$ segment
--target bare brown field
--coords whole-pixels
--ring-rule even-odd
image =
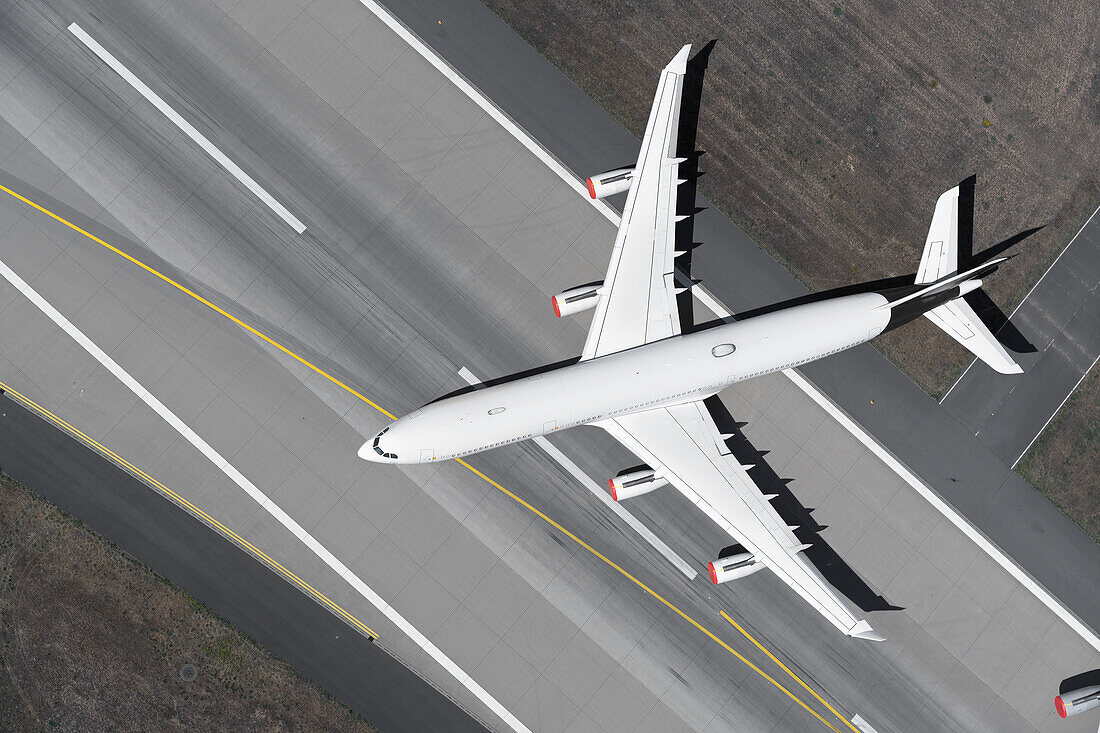
[[[1100,373],[1093,372],[1086,379],[1028,452],[1019,465],[1019,472],[1095,539],[1100,542],[1100,484],[1097,480],[1096,467],[1100,465]]]
[[[1097,67],[1099,4],[1091,0],[1044,3],[979,2],[962,5],[930,2],[795,3],[754,0],[484,0],[499,15],[636,135],[642,134],[659,70],[682,44],[716,41],[705,78],[697,144],[705,152],[700,191],[813,290],[915,272],[936,197],[963,179],[976,173],[975,252],[1034,226],[1046,226],[1014,250],[1018,255],[989,282],[990,296],[1008,313],[1023,296],[1100,200],[1100,78]],[[959,346],[923,320],[878,339],[875,344],[928,393],[941,395],[970,359]]]
[[[122,730],[131,731],[198,730],[214,731],[373,730],[366,722],[191,598],[76,521],[6,477],[0,476],[0,719],[0,730]],[[183,681],[180,668],[191,663],[198,675],[191,681]]]

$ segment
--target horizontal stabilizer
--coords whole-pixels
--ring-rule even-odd
[[[1022,374],[1022,369],[1013,359],[1004,347],[989,330],[965,300],[960,298],[939,306],[923,314],[942,330],[997,372],[1004,374]]]

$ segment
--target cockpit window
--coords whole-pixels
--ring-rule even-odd
[[[379,446],[380,437],[389,431],[389,427],[387,427],[377,434],[373,440],[372,447],[374,452],[380,456],[390,458],[396,458],[396,455],[385,453]]]

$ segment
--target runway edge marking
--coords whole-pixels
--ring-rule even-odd
[[[612,499],[605,490],[544,436],[538,436],[532,440],[552,459],[584,486],[605,506],[621,519],[690,580],[698,576],[698,572],[642,523],[622,505]],[[475,387],[482,384],[482,380],[477,377],[465,366],[458,373],[469,384]]]
[[[42,312],[198,450],[274,518],[287,529],[405,634],[512,729],[524,733],[530,730],[469,675],[312,536],[237,469],[147,390],[8,266],[0,260],[0,274],[26,297]]]
[[[192,515],[259,560],[327,609],[372,639],[378,639],[378,634],[365,624],[287,568],[225,525],[120,455],[8,385],[0,381],[0,390],[20,404],[34,412],[94,450],[100,453],[172,502]]]
[[[171,121],[204,151],[224,168],[299,234],[303,233],[306,227],[300,220],[280,203],[248,174],[210,142],[206,137],[180,115],[158,95],[80,27],[77,23],[73,22],[67,29],[94,54]]]
[[[96,236],[49,210],[0,184],[0,190],[8,194],[120,256],[210,308],[240,327],[276,348],[390,418],[397,419],[394,415],[356,390],[292,351],[186,287]],[[459,464],[552,526],[664,605],[725,649],[811,713],[820,720],[820,716],[802,701],[736,651],[732,647],[690,616],[540,510],[521,498],[461,459],[455,459]],[[826,721],[822,720],[830,729],[840,732]]]
[[[1076,240],[1100,210],[1100,205],[1092,213],[1063,249],[1059,253],[1055,259],[1051,264],[1044,272],[1008,317],[1007,321],[1011,322],[1013,318],[1046,277],[1054,268],[1063,255],[1067,252]],[[941,405],[945,402],[953,390],[963,379],[969,371],[980,360],[973,358],[968,365],[939,401]],[[1029,444],[1028,448],[1045,429],[1050,420],[1048,420],[1032,440]],[[1050,419],[1054,417],[1064,404],[1066,400],[1063,400]],[[1083,377],[1069,394],[1072,395],[1083,379]],[[1100,359],[1100,354],[1093,363],[1093,367]],[[1017,465],[1014,463],[1013,468]],[[1087,377],[1088,371],[1085,374]]]
[[[1100,639],[1082,622],[1027,574],[972,525],[859,426],[813,385],[794,370],[783,370],[786,376],[867,447],[959,529],[1093,647],[1100,652]],[[581,181],[527,132],[384,8],[372,0],[359,0],[364,5],[475,103],[500,124],[521,144],[545,164],[576,192],[589,200],[587,189]],[[697,284],[692,290],[693,294],[717,316],[728,319],[732,315],[709,293]],[[592,205],[617,227],[622,218],[602,200],[593,200]]]

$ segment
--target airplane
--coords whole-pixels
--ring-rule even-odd
[[[856,617],[803,552],[807,548],[771,505],[774,495],[765,495],[733,455],[703,400],[737,382],[799,366],[853,347],[923,315],[1000,373],[1018,373],[1022,371],[964,300],[1006,257],[958,273],[958,186],[938,199],[916,280],[909,286],[824,299],[682,334],[675,278],[675,235],[678,177],[677,146],[682,89],[690,45],[683,47],[662,72],[636,166],[588,178],[587,187],[593,199],[627,191],[627,198],[604,282],[578,287],[554,295],[551,302],[559,318],[595,307],[583,353],[576,363],[436,400],[397,420],[364,443],[357,455],[380,464],[429,463],[465,456],[581,425],[602,427],[648,466],[608,480],[613,498],[620,502],[670,484],[735,539],[739,552],[708,563],[710,580],[719,585],[767,567],[846,635],[869,640],[884,640],[866,620]]]

